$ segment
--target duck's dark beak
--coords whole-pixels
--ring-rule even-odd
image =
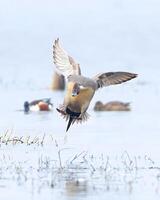
[[[70,116],[69,120],[66,131],[67,132],[70,126],[71,125],[74,118],[71,116]]]

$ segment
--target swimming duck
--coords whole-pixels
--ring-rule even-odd
[[[97,111],[130,111],[130,103],[125,103],[118,101],[112,101],[105,104],[104,105],[101,101],[97,101],[94,107],[94,110]]]
[[[56,72],[54,72],[52,80],[51,89],[54,90],[64,90],[65,88],[65,81],[64,76],[59,74]]]
[[[120,72],[110,72],[100,73],[93,77],[94,78],[89,78],[81,75],[80,65],[70,56],[68,54],[60,45],[59,43],[59,39],[56,39],[53,46],[53,57],[57,72],[58,72],[66,77],[67,81],[66,93],[64,98],[64,102],[63,103],[57,110],[67,121],[68,119],[68,123],[66,131],[68,131],[69,127],[75,122],[80,122],[80,123],[87,120],[89,116],[90,115],[86,112],[92,99],[96,91],[100,88],[105,87],[111,85],[119,84],[130,80],[137,77],[137,74],[133,73],[125,72],[118,71]]]
[[[49,98],[43,98],[45,99],[40,99],[29,102],[27,101],[24,102],[24,110],[26,113],[30,111],[50,111],[52,109],[53,105],[51,102],[51,99]]]

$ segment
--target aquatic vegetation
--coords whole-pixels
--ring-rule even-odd
[[[136,192],[137,186],[142,187],[145,191],[146,183],[147,179],[151,180],[146,184],[149,184],[151,189],[156,193],[160,190],[159,178],[160,176],[160,166],[147,155],[141,156],[131,156],[126,150],[123,154],[112,157],[104,154],[93,155],[85,151],[77,152],[77,153],[68,147],[59,144],[58,141],[49,135],[44,135],[40,137],[22,136],[24,137],[15,136],[7,130],[5,133],[0,136],[0,175],[1,185],[7,189],[9,182],[19,187],[27,187],[31,191],[35,193],[40,193],[46,190],[57,191],[64,191],[66,196],[83,195],[89,195],[92,191],[92,194],[99,192],[120,192],[124,191],[128,193]],[[47,151],[49,147],[52,152]],[[50,140],[50,144],[46,141]]]

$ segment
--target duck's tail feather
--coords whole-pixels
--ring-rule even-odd
[[[76,121],[76,123],[81,123],[87,121],[90,115],[86,112],[82,113],[79,113],[73,112],[64,105],[60,105],[59,108],[56,108],[57,110],[66,121],[68,121],[69,120],[66,131],[68,131],[69,128],[72,123],[73,125]]]

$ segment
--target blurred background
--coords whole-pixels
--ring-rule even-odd
[[[78,1],[72,0],[4,0],[0,0],[0,114],[0,135],[5,134],[7,130],[14,135],[19,136],[43,137],[44,134],[57,141],[59,148],[67,148],[62,160],[68,160],[69,152],[74,155],[78,152],[85,152],[89,154],[108,155],[119,167],[121,162],[116,157],[122,158],[123,152],[129,152],[125,154],[131,165],[129,154],[134,157],[139,154],[138,159],[144,157],[143,166],[159,166],[160,135],[160,125],[159,121],[160,113],[160,9],[160,0],[82,0]],[[81,125],[74,124],[69,130],[68,139],[64,145],[64,137],[67,124],[56,111],[56,107],[63,102],[65,91],[54,91],[50,89],[54,72],[52,53],[53,41],[59,37],[62,47],[80,64],[83,75],[91,77],[101,72],[118,71],[126,71],[138,74],[138,78],[117,86],[111,86],[98,91],[94,97],[89,108],[90,119],[85,123]],[[24,198],[29,199],[46,199],[46,195],[52,200],[55,196],[55,190],[48,191],[41,193],[35,189],[36,187],[35,179],[39,185],[40,179],[44,190],[43,176],[46,185],[47,180],[54,179],[52,170],[44,170],[37,175],[37,163],[44,157],[44,164],[41,160],[42,167],[47,160],[51,163],[57,152],[55,145],[47,143],[45,147],[30,148],[23,145],[7,146],[0,148],[1,152],[0,166],[1,170],[0,178],[4,177],[0,185],[1,193],[5,200],[13,198],[18,199]],[[121,169],[117,173],[118,180],[115,185],[112,169],[109,181],[116,189],[107,194],[100,191],[101,199],[108,197],[112,199],[149,199],[147,198],[160,199],[155,190],[159,192],[159,171],[149,174],[147,170],[139,175],[142,184],[138,184],[134,171],[125,172]],[[24,114],[23,109],[24,102],[47,97],[51,98],[53,105],[53,112],[39,112]],[[115,101],[130,102],[131,111],[125,112],[95,112],[93,108],[97,100],[104,102]],[[57,188],[57,198],[70,199],[69,195],[65,194],[65,186],[61,187],[58,179]],[[24,187],[19,189],[24,177],[23,172],[28,178],[28,183],[29,190]],[[78,181],[66,183],[66,190],[75,183],[76,188],[84,189]],[[135,185],[132,196],[126,192],[128,187],[132,190],[132,178]],[[125,189],[118,193],[119,179]],[[79,172],[80,179],[85,177],[84,185],[88,185],[87,178],[91,173],[81,177]],[[97,199],[97,195],[93,196],[93,190],[89,191],[91,199]],[[99,187],[103,186],[101,180],[94,185]],[[10,180],[18,180],[16,187]],[[93,180],[91,175],[91,184],[94,189]],[[83,191],[87,197],[88,189]],[[7,162],[11,164],[7,170]],[[17,169],[21,169],[22,179],[20,173]],[[80,195],[76,193],[75,199]],[[22,162],[23,168],[19,167]],[[153,163],[150,157],[155,161]]]
[[[160,62],[159,58],[160,52],[160,13],[159,15],[160,4],[158,0],[141,0],[137,1],[133,0],[114,0],[110,1],[100,0],[101,1],[91,0],[86,1],[62,0],[48,0],[44,1],[38,0],[32,1],[6,0],[0,2],[0,79],[1,105],[0,130],[2,133],[7,129],[13,129],[16,134],[24,135],[28,133],[33,134],[44,132],[57,135],[57,137],[64,136],[66,124],[59,116],[55,109],[63,100],[64,92],[54,92],[49,89],[54,71],[54,67],[52,55],[52,48],[54,40],[59,36],[62,45],[73,58],[81,65],[82,73],[87,76],[93,76],[99,72],[118,71],[127,71],[139,74],[138,78],[124,84],[117,86],[109,87],[98,91],[91,104],[89,111],[91,117],[89,121],[83,125],[73,126],[70,130],[72,143],[77,144],[85,140],[86,147],[97,140],[97,135],[101,135],[99,145],[104,144],[98,151],[105,150],[105,145],[111,145],[111,152],[113,148],[124,149],[131,148],[135,149],[135,145],[139,146],[137,151],[141,151],[142,142],[146,150],[154,148],[154,152],[158,150],[159,146],[158,140],[160,128],[159,119],[160,82],[159,75],[160,70],[159,66]],[[34,99],[44,98],[45,97],[51,97],[54,105],[54,109],[52,113],[26,115],[22,112],[18,112],[19,109],[23,109],[23,104],[25,100],[30,101]],[[104,103],[113,100],[119,100],[131,103],[131,112],[125,113],[98,113],[93,112],[93,106],[97,100],[102,100]],[[79,142],[78,138],[82,138]]]
[[[144,74],[142,71],[150,72],[148,79],[154,78],[154,82],[159,77],[154,72],[158,70],[160,45],[159,34],[160,30],[159,5],[159,0],[142,0],[138,1],[132,0],[94,1],[96,0],[80,1],[76,2],[71,0],[66,1],[62,0],[57,1],[51,0],[41,1],[25,1],[15,0],[13,1],[7,0],[5,1],[0,1],[0,22],[1,26],[0,33],[1,34],[0,41],[0,65],[3,72],[1,75],[1,83],[8,84],[12,81],[12,87],[17,84],[21,88],[28,81],[34,81],[34,85],[43,87],[50,83],[51,74],[53,70],[52,49],[52,45],[54,40],[59,37],[63,45],[72,56],[81,64],[82,70],[85,74],[94,75],[98,70],[107,71],[121,69],[133,71],[135,70],[141,74],[141,80],[144,80]]]

